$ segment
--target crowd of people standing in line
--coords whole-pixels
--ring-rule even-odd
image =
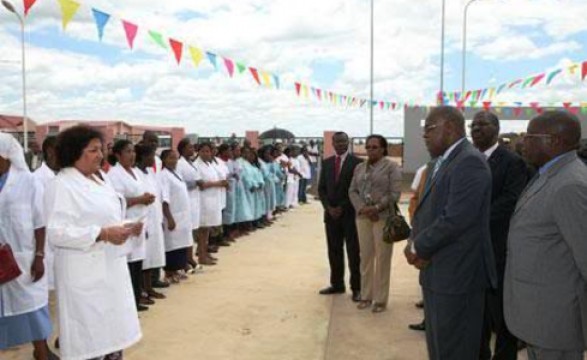
[[[138,314],[166,297],[161,289],[180,282],[203,267],[216,265],[219,259],[213,255],[223,246],[230,246],[237,238],[271,225],[279,214],[306,202],[306,191],[312,168],[308,148],[289,147],[282,152],[281,144],[267,145],[257,149],[235,143],[216,146],[210,143],[194,144],[187,138],[180,141],[176,148],[163,150],[157,157],[158,136],[148,131],[137,145],[127,140],[117,140],[111,147],[106,145],[100,132],[88,126],[76,126],[63,131],[56,137],[47,137],[43,143],[43,160],[32,174],[22,148],[16,138],[0,132],[0,242],[4,254],[9,252],[22,274],[0,283],[0,350],[26,343],[33,343],[35,360],[59,359],[46,343],[52,332],[48,301],[50,290],[55,290],[59,325],[59,337],[56,343],[62,359],[122,359],[122,351],[142,338]]]

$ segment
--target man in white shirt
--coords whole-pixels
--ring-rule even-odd
[[[304,148],[307,150],[310,163],[311,171],[311,181],[315,183],[317,175],[318,162],[320,154],[318,145],[316,144],[314,140],[310,140],[308,145]]]
[[[311,165],[307,148],[301,148],[301,154],[297,156],[297,158],[299,165],[299,169],[300,177],[299,181],[298,200],[300,204],[307,204],[307,198],[306,193],[308,185],[312,178],[312,174]]]

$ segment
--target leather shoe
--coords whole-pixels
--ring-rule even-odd
[[[416,304],[415,302],[415,307],[419,309],[423,309],[424,307],[424,302],[425,301],[422,300],[418,301]]]
[[[358,291],[353,291],[352,294],[352,301],[355,302],[359,302],[361,299],[360,292]]]
[[[411,324],[407,327],[409,327],[409,329],[416,331],[425,331],[426,329],[425,325],[425,321],[424,320],[420,323],[416,324]]]
[[[169,283],[159,280],[152,282],[152,287],[155,288],[167,288],[171,285]]]
[[[319,291],[319,294],[322,295],[326,295],[341,294],[345,293],[345,288],[337,288],[330,286]]]
[[[146,311],[150,309],[148,308],[150,307],[141,304],[137,305],[137,311],[140,312]]]

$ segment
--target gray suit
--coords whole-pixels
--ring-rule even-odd
[[[587,339],[587,170],[574,151],[564,155],[525,189],[517,204],[510,227],[504,289],[504,307],[506,323],[511,332],[530,345],[543,349],[582,352],[586,347]]]
[[[430,359],[452,359],[457,360],[478,359],[483,321],[485,292],[491,285],[495,286],[496,282],[495,264],[489,230],[491,190],[491,173],[485,157],[466,140],[465,140],[452,151],[428,186],[415,213],[412,237],[417,254],[421,259],[430,260],[430,264],[420,273],[420,282],[424,291],[427,342]]]

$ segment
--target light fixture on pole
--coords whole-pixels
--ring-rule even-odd
[[[373,91],[374,73],[374,0],[371,0],[371,26],[370,49],[370,104],[369,109],[370,107],[370,130],[369,134],[373,134],[374,128],[373,109],[374,111],[373,97],[374,89]]]
[[[462,40],[463,41],[462,48],[462,77],[461,96],[463,96],[465,92],[466,86],[466,66],[467,32],[467,20],[468,10],[470,5],[477,0],[469,0],[465,6],[464,11],[463,21]]]
[[[17,18],[20,24],[21,28],[21,51],[22,57],[21,61],[22,67],[22,89],[23,111],[23,128],[24,136],[23,143],[25,152],[28,151],[28,130],[27,111],[26,88],[26,73],[25,50],[25,25],[24,20],[20,14],[16,10],[12,3],[6,0],[1,0],[2,5],[10,12],[14,14]]]

